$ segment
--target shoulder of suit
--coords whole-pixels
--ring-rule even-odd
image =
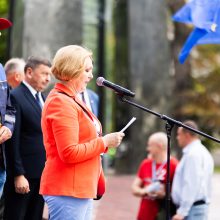
[[[15,88],[10,91],[11,95],[16,96],[17,95],[21,95],[19,94],[24,93],[24,90],[22,89],[25,89],[23,85],[19,85],[19,86]]]
[[[87,89],[87,91],[88,95],[93,97],[94,98],[98,99],[99,97],[97,93],[89,89]]]
[[[61,103],[62,107],[65,108],[65,107],[62,106],[66,104],[70,104],[70,103],[75,106],[77,106],[79,105],[75,102],[74,97],[71,97],[63,93],[58,92],[54,92],[48,96],[46,100],[46,101],[48,104],[51,103],[50,105],[53,104],[51,105],[56,105],[57,103]]]
[[[90,94],[97,95],[95,91],[94,93],[94,91],[90,89],[86,89],[87,93]]]

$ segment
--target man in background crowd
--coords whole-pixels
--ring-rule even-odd
[[[11,91],[12,102],[16,109],[16,120],[14,133],[11,140],[7,144],[6,156],[7,166],[7,178],[4,189],[5,201],[5,205],[4,218],[12,220],[42,220],[42,216],[44,201],[42,197],[39,193],[40,177],[45,164],[46,156],[43,141],[41,126],[41,115],[42,107],[44,104],[44,98],[41,93],[47,86],[51,78],[50,62],[46,59],[31,57],[27,61],[24,71],[25,75],[23,82],[17,87]]]
[[[166,216],[165,207],[165,186],[167,175],[166,169],[167,165],[167,135],[163,132],[156,132],[150,136],[148,140],[146,149],[149,154],[148,158],[143,160],[139,168],[138,173],[133,183],[132,187],[132,191],[134,195],[141,198],[140,208],[138,213],[137,220],[153,220],[160,219],[164,220]],[[170,179],[172,183],[172,181],[177,164],[177,159],[170,157]]]
[[[201,141],[196,133],[195,133],[182,127],[179,127],[177,131],[177,140],[179,145],[183,150],[183,156],[178,165],[175,173],[174,178],[172,189],[172,196],[173,200],[177,207],[177,211],[171,220],[208,220],[208,204],[210,203],[211,181],[213,172],[214,164],[213,159],[211,155],[204,145],[202,145]],[[192,128],[197,130],[198,128],[197,124],[193,121],[185,121],[184,124]]]
[[[79,97],[86,105],[94,114],[97,118],[98,117],[99,103],[99,97],[95,92],[90,89],[86,89],[85,91],[79,94]]]
[[[19,58],[11,58],[11,59],[7,61],[4,67],[6,75],[7,81],[9,85],[12,89],[15,88],[20,85],[24,78],[24,73],[25,61],[23,59]]]

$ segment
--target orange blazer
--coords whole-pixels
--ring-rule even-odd
[[[97,187],[99,178],[102,171],[100,156],[101,153],[106,152],[102,138],[98,136],[94,123],[89,116],[97,119],[96,117],[84,104],[87,114],[79,104],[83,105],[83,103],[76,98],[76,94],[63,84],[57,83],[54,88],[50,93],[45,103],[42,113],[41,125],[42,127],[44,143],[46,151],[46,160],[45,167],[42,174],[40,188],[40,194],[47,195],[56,195],[71,196],[79,198],[95,198],[97,193]]]

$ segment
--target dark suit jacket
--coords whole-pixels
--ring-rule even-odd
[[[7,175],[14,177],[20,175],[24,175],[28,178],[40,178],[42,171],[44,167],[46,158],[45,154],[45,150],[43,144],[43,138],[41,128],[41,109],[36,100],[27,87],[23,84],[22,82],[20,86],[11,91],[11,95],[12,103],[16,109],[16,119],[14,131],[12,138],[7,142],[6,151],[6,163]]]

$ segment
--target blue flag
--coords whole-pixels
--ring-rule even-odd
[[[198,44],[216,44],[220,43],[220,0],[191,0],[190,2],[183,6],[180,10],[176,12],[174,16],[172,17],[174,21],[191,24],[195,27],[187,39],[179,55],[179,62],[184,63],[190,52],[192,48]]]

